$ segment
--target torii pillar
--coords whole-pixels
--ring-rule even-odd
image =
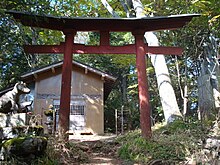
[[[150,138],[151,136],[151,132],[150,109],[148,89],[148,84],[146,70],[146,62],[145,58],[146,56],[146,52],[144,40],[144,33],[146,32],[140,31],[136,31],[131,34],[133,34],[135,38],[136,56],[136,64],[138,80],[138,90],[139,100],[140,120],[140,124],[142,132],[142,136],[146,138]]]
[[[74,37],[76,34],[76,32],[72,30],[65,30],[63,32],[65,36],[64,53],[64,57],[62,71],[61,91],[60,106],[59,121],[58,127],[58,131],[59,137],[62,137],[62,135],[66,135],[66,133],[69,129],[69,120],[70,108],[71,92],[71,88],[72,70],[72,51],[73,47]]]

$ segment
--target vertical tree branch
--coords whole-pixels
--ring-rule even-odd
[[[109,4],[106,0],[101,0],[102,3],[112,16],[118,18],[119,16],[118,15]]]

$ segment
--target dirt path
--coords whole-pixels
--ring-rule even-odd
[[[81,165],[127,165],[127,163],[123,161],[116,158],[103,156],[99,156],[98,152],[97,155],[93,154],[95,155],[91,155],[90,160],[90,162],[88,163],[81,163]]]
[[[115,142],[116,135],[106,136],[98,136],[88,135],[84,135],[82,136],[75,136],[72,138],[73,142],[77,143],[80,147],[81,149],[86,151],[89,157],[89,159],[88,163],[80,163],[80,165],[134,165],[132,164],[122,160],[117,157],[117,151],[119,147],[119,144]]]

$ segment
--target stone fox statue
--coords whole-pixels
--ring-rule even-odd
[[[22,94],[26,94],[30,93],[30,89],[26,87],[26,84],[22,82],[17,82],[19,83],[16,83],[13,89],[13,90],[10,91],[6,93],[0,97],[0,112],[3,113],[10,113],[19,111],[20,109],[19,96]]]

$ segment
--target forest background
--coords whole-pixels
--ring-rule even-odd
[[[219,108],[218,99],[219,88],[218,81],[220,75],[218,72],[219,65],[218,61],[220,30],[219,32],[220,20],[220,0],[142,0],[144,14],[150,16],[161,16],[198,13],[202,16],[195,19],[188,25],[181,29],[170,31],[155,32],[161,46],[181,46],[184,50],[183,55],[178,57],[170,56],[165,57],[176,99],[180,111],[183,115],[198,118],[198,109],[202,107],[210,115],[212,109]],[[88,1],[84,0],[65,0],[4,0],[0,2],[0,90],[2,90],[13,85],[19,78],[21,74],[52,63],[62,60],[63,55],[51,55],[25,54],[22,45],[25,44],[58,44],[64,41],[63,33],[55,31],[25,27],[18,23],[9,15],[5,14],[5,10],[11,10],[24,11],[37,14],[46,15],[77,17],[112,17],[113,15],[108,11],[104,5],[104,1],[92,0]],[[107,118],[105,120],[106,131],[114,131],[114,117],[115,109],[121,110],[122,106],[129,114],[127,119],[131,130],[139,127],[139,115],[137,87],[137,78],[135,64],[135,55],[74,55],[73,59],[77,60],[91,66],[102,70],[113,75],[118,78],[114,88],[105,104],[105,110]],[[152,122],[164,121],[164,113],[154,68],[149,59],[147,68],[149,84],[150,101],[152,113]],[[131,0],[109,0],[108,2],[115,14],[123,18],[128,16],[128,11],[131,16],[137,14]],[[119,45],[130,44],[134,42],[133,36],[129,33],[111,33],[111,45]],[[90,32],[88,33],[78,33],[76,37],[87,44],[98,45],[99,33]],[[210,87],[206,92],[213,97],[204,96],[204,90],[201,86]],[[204,102],[199,100],[207,100],[208,102]]]

